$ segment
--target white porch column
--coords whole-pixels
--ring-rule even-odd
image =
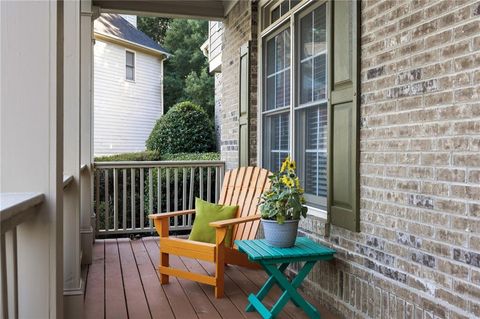
[[[65,318],[83,318],[83,289],[84,284],[81,277],[80,215],[80,190],[81,186],[80,169],[81,164],[80,159],[80,0],[75,0],[65,1],[64,14],[64,33],[65,37],[64,48],[64,137],[64,175],[73,176],[73,180],[64,189],[64,307]]]
[[[45,194],[45,201],[34,218],[17,227],[18,251],[18,268],[19,318],[63,318],[63,134],[63,1],[0,1],[0,105],[0,192],[39,192]]]
[[[93,83],[93,34],[92,7],[91,0],[80,0],[80,7],[81,12],[80,19],[80,107],[81,111],[80,144],[81,165],[84,167],[81,171],[81,199],[80,203],[81,215],[81,234],[82,264],[90,264],[92,260],[92,246],[95,237],[93,203],[93,171],[92,167],[93,159],[93,91],[92,87]]]

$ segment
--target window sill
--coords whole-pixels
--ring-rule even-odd
[[[327,220],[327,211],[325,210],[310,206],[307,205],[308,209],[308,215],[311,215],[321,219]]]

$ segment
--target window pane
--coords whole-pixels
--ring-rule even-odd
[[[301,39],[300,44],[301,48],[300,71],[300,104],[304,104],[325,99],[326,97],[326,74],[327,70],[326,59],[326,22],[325,5],[322,5],[299,20],[300,24]]]
[[[283,35],[283,31],[279,36],[275,37],[276,43],[276,61],[275,66],[276,64],[275,71],[279,71],[283,69],[285,64],[285,39]]]
[[[284,0],[282,4],[281,5],[281,14],[282,16],[290,10],[290,5],[289,0]]]
[[[300,103],[302,104],[307,103],[312,101],[312,65],[312,60],[310,59],[301,63],[300,70],[300,84],[301,88],[300,97]]]
[[[313,96],[313,100],[316,101],[327,98],[326,97],[326,54],[321,55],[314,58],[314,79]]]
[[[327,106],[326,103],[314,106],[302,109],[297,111],[296,122],[296,143],[297,147],[296,154],[300,174],[303,180],[306,194],[322,197],[326,196],[327,189],[326,186],[326,176],[327,128]]]
[[[274,73],[275,71],[275,38],[273,38],[267,42],[267,75],[270,75]]]
[[[270,110],[275,108],[275,95],[273,94],[267,94],[267,97],[266,110]],[[269,78],[267,78],[267,92],[275,92],[275,77],[273,76]]]
[[[290,105],[290,31],[286,29],[267,41],[266,45],[267,51],[265,54],[266,62],[266,79],[265,88],[266,90],[264,110],[271,110],[277,108],[285,107]]]
[[[278,7],[273,10],[272,9],[271,16],[271,23],[272,23],[279,19],[280,15],[280,6],[278,6]]]
[[[264,130],[264,161],[267,168],[273,171],[279,170],[282,162],[289,154],[289,112],[278,114],[265,116],[264,122],[266,126]]]
[[[276,107],[281,107],[285,106],[285,102],[284,97],[285,92],[284,73],[281,73],[276,76],[276,89],[275,93],[276,99]]]
[[[134,78],[134,68],[129,66],[127,66],[126,69],[126,79],[128,80],[132,80],[133,82]]]
[[[325,4],[316,9],[313,13],[314,20],[313,29],[313,40],[314,46],[313,50],[315,54],[317,54],[326,49],[326,15]]]
[[[301,58],[302,60],[313,55],[313,45],[312,24],[313,14],[308,14],[308,15],[301,19],[300,22],[300,26],[301,48],[300,46]]]
[[[129,66],[134,66],[134,53],[130,52],[127,51],[126,54],[126,65]]]

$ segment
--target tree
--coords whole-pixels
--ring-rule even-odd
[[[214,84],[214,78],[209,74],[205,68],[200,71],[200,74],[192,72],[188,75],[185,81],[184,96],[185,94],[186,99],[191,101],[196,104],[204,106],[205,111],[206,111],[210,118],[214,117],[214,94],[205,94],[213,90]]]
[[[162,20],[157,20],[163,18],[141,17],[142,23],[137,24],[139,29],[156,40],[172,54],[165,62],[164,67],[164,107],[166,112],[172,106],[183,101],[191,101],[201,106],[213,120],[214,112],[214,81],[213,76],[208,73],[208,61],[201,51],[200,47],[208,37],[208,22],[203,20],[171,19],[167,23],[166,19]]]
[[[164,43],[164,38],[167,30],[172,20],[172,19],[168,18],[154,17],[138,17],[137,22],[137,28],[146,34],[155,41],[160,44]]]
[[[147,150],[158,152],[160,154],[193,153],[211,152],[215,150],[215,133],[213,123],[208,116],[204,109],[190,102],[182,102],[173,107],[157,121],[146,143]]]

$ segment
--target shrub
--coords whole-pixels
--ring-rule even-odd
[[[187,153],[169,154],[165,154],[161,156],[161,160],[166,161],[199,161],[220,160],[220,154],[215,152],[210,152],[208,153]]]
[[[145,151],[143,152],[139,152],[123,153],[114,155],[104,156],[95,157],[94,161],[97,162],[103,162],[126,161],[156,161],[160,160],[160,157],[158,153],[153,151]]]
[[[158,120],[146,142],[147,149],[151,151],[156,151],[161,154],[193,153],[212,152],[215,148],[215,133],[213,123],[208,117],[207,113],[200,107],[190,102],[183,102],[177,104]]]

